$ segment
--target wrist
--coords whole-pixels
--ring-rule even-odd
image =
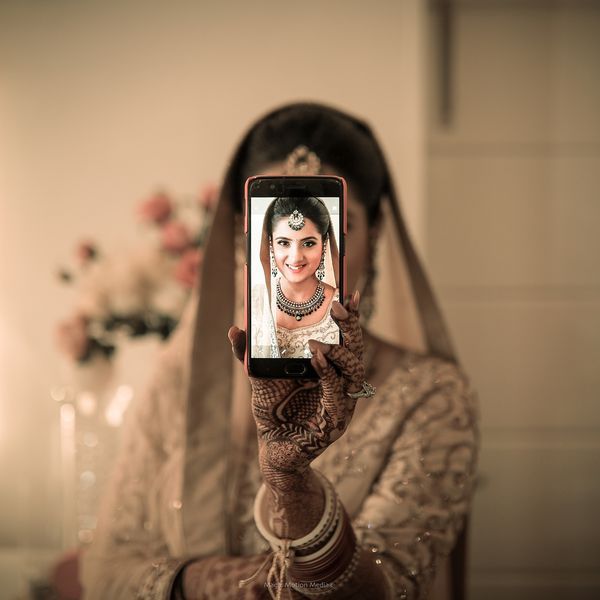
[[[313,469],[308,468],[305,473],[285,474],[285,485],[279,485],[265,482],[265,495],[266,505],[269,513],[268,522],[270,529],[276,535],[281,538],[296,539],[302,537],[316,526],[324,512],[325,502],[325,497],[322,485]]]
[[[319,595],[341,589],[352,579],[360,560],[361,549],[357,542],[350,520],[331,483],[322,474],[316,473],[324,494],[324,509],[318,522],[311,530],[300,537],[276,533],[267,523],[269,512],[266,500],[267,491],[266,486],[261,487],[255,501],[255,522],[259,531],[269,543],[273,551],[273,566],[277,585],[283,585],[287,581],[291,587],[308,596]]]
[[[219,557],[212,557],[200,558],[188,563],[183,569],[179,576],[180,580],[180,589],[184,599],[193,598],[201,598],[204,594],[204,588],[209,572],[220,558]]]

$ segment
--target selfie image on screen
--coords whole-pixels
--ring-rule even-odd
[[[339,328],[330,316],[331,302],[339,299],[339,255],[336,241],[339,237],[339,199],[335,197],[280,197],[274,198],[252,197],[251,222],[251,357],[256,358],[311,358],[312,354],[307,342],[312,339],[335,345],[340,341]]]

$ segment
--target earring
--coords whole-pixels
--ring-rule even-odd
[[[374,312],[375,305],[374,300],[374,282],[376,274],[376,270],[374,268],[370,267],[368,271],[364,289],[361,296],[360,307],[360,318],[366,327],[371,319]]]
[[[374,291],[374,285],[377,274],[375,266],[376,244],[374,238],[371,238],[369,256],[369,263],[365,278],[365,283],[361,293],[360,310],[360,319],[363,324],[367,326],[375,310]]]
[[[272,278],[276,278],[278,273],[278,272],[274,255],[272,244],[270,246],[270,262],[271,274]]]
[[[320,263],[316,272],[317,278],[321,281],[325,278],[325,250],[328,239],[328,236],[325,236],[323,243],[322,254]]]

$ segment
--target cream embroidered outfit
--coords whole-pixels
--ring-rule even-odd
[[[413,597],[421,596],[430,584],[434,565],[450,551],[470,505],[476,454],[476,404],[464,375],[453,363],[409,352],[379,388],[374,399],[361,399],[347,433],[312,463],[333,483],[351,519],[359,541],[377,555],[395,596],[400,599],[405,589]],[[186,360],[190,347],[190,332],[182,326],[161,357],[155,379],[146,396],[139,397],[128,418],[121,455],[99,522],[95,542],[85,555],[83,577],[88,600],[140,598],[167,599],[176,572],[188,558],[227,554],[222,497],[228,458],[217,435],[210,435],[208,426],[193,444],[185,446],[185,418]],[[236,495],[233,527],[240,554],[249,555],[267,551],[268,545],[255,528],[251,506],[260,483],[255,436],[250,435]],[[192,505],[186,505],[183,484],[184,453],[199,465]],[[228,406],[212,406],[210,412],[214,428],[224,421]],[[183,511],[190,517],[184,524]]]
[[[241,366],[234,360],[225,334],[231,323],[243,323],[243,313],[233,300],[243,298],[243,269],[236,269],[235,238],[242,225],[236,222],[233,209],[242,188],[241,175],[249,139],[247,135],[234,155],[227,172],[204,257],[197,300],[190,301],[190,309],[163,354],[146,397],[138,397],[128,416],[122,451],[99,520],[95,541],[83,557],[83,583],[89,600],[167,599],[174,577],[185,561],[195,557],[259,554],[268,548],[252,521],[252,503],[260,482],[256,452],[256,428],[251,415],[248,381]],[[358,541],[377,555],[375,565],[383,570],[392,598],[422,598],[427,595],[437,563],[445,560],[468,513],[474,483],[477,448],[477,412],[474,396],[456,359],[443,319],[402,218],[385,158],[366,124],[327,107],[316,107],[319,112],[341,116],[373,140],[375,150],[385,168],[376,269],[379,274],[375,288],[376,313],[370,327],[376,334],[407,350],[372,399],[361,398],[347,432],[312,463],[331,481],[352,521]],[[261,261],[268,266],[267,251]]]

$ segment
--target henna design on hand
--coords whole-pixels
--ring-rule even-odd
[[[311,462],[346,431],[354,411],[356,400],[349,398],[346,393],[360,390],[365,374],[362,361],[363,349],[363,338],[358,316],[358,302],[353,300],[344,307],[335,303],[332,308],[332,314],[341,330],[344,346],[324,344],[315,340],[309,342],[313,355],[312,364],[320,377],[319,381],[277,380],[251,378],[252,390],[252,410],[257,426],[259,441],[259,461],[264,480],[272,489],[283,493],[296,490]]]

